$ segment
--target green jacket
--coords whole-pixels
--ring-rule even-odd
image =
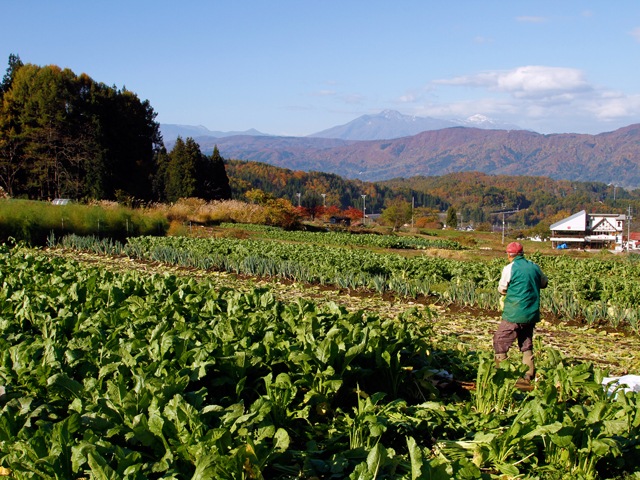
[[[540,289],[547,286],[548,280],[537,264],[525,259],[523,255],[518,255],[514,260],[504,267],[498,288],[501,294],[505,294],[502,319],[514,323],[537,323],[540,319]]]

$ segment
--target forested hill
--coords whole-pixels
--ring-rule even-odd
[[[366,182],[346,179],[334,174],[286,169],[259,162],[232,160],[225,162],[234,198],[243,198],[244,193],[251,189],[259,189],[279,198],[286,198],[296,205],[298,192],[302,206],[325,202],[327,206],[336,206],[343,209],[350,207],[362,208],[362,195],[366,195],[367,212],[379,213],[393,199],[399,198],[420,208],[441,212],[452,206],[462,213],[463,217],[474,222],[488,222],[496,218],[491,216],[502,211],[519,211],[511,216],[520,217],[523,224],[532,225],[544,219],[548,220],[560,212],[565,216],[580,210],[624,213],[630,204],[636,212],[640,205],[640,191],[627,191],[620,187],[599,182],[577,182],[565,180],[554,180],[547,177],[492,175],[476,172],[463,172],[434,177],[418,176],[406,179],[398,179],[380,182]]]
[[[437,176],[463,171],[476,171],[499,175],[528,175],[587,182],[592,181],[612,183],[630,188],[640,187],[640,125],[632,125],[615,131],[596,135],[566,134],[545,135],[521,130],[488,130],[460,127],[424,132],[414,136],[382,141],[343,141],[323,139],[287,137],[261,137],[239,136],[213,139],[197,138],[204,151],[217,145],[223,157],[264,162],[286,168],[308,171],[313,170],[337,174],[347,178],[375,181],[420,175]]]
[[[201,153],[199,145],[190,138],[177,140],[171,153],[164,148],[154,110],[147,100],[142,101],[131,91],[108,86],[84,74],[77,75],[70,70],[53,65],[41,66],[23,63],[17,55],[10,55],[8,69],[0,84],[0,197],[4,195],[41,200],[63,197],[79,200],[107,199],[130,203],[142,201],[172,201],[186,197],[199,197],[207,200],[231,198],[222,156],[214,148],[210,157]]]

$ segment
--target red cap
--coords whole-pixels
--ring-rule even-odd
[[[522,254],[524,250],[522,245],[518,242],[512,242],[508,244],[506,249],[506,253],[513,254]]]

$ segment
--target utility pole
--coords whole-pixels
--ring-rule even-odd
[[[411,227],[413,231],[414,225],[414,215],[415,199],[413,195],[412,197],[412,202],[411,219]]]
[[[628,206],[627,225],[627,237],[626,248],[627,252],[629,251],[630,239],[630,232],[631,218],[632,220],[631,213],[631,205]]]
[[[494,212],[490,212],[493,214],[501,214],[502,216],[502,244],[504,244],[505,234],[505,215],[507,214],[511,214],[519,212],[519,208],[515,210],[511,210],[507,211],[505,210]],[[504,209],[504,205],[503,203],[503,207]]]
[[[363,226],[365,225],[366,219],[366,194],[362,194],[361,196],[363,199]]]

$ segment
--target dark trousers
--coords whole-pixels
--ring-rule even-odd
[[[524,352],[529,350],[533,350],[533,337],[534,323],[525,323],[521,324],[509,322],[503,319],[493,337],[493,346],[496,354],[506,354],[515,340],[517,340],[520,351]]]

